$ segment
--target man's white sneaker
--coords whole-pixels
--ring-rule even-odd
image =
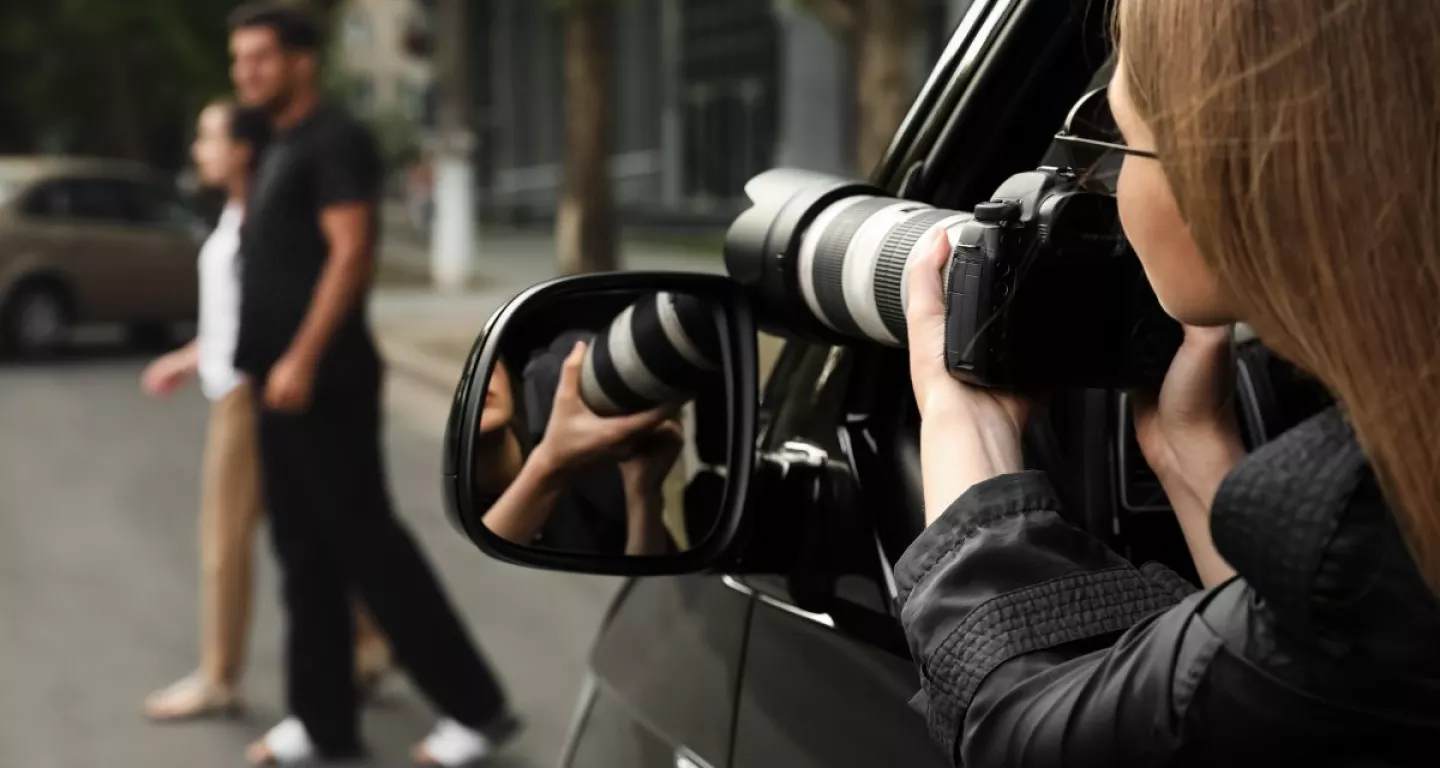
[[[440,720],[426,739],[415,748],[414,758],[419,765],[434,766],[441,768],[472,768],[493,754],[514,729],[506,729],[506,733],[494,735],[497,741],[448,717]]]
[[[261,740],[251,745],[247,753],[247,758],[253,766],[287,766],[296,765],[314,759],[316,751],[304,726],[298,719],[292,716],[282,721],[271,729]]]

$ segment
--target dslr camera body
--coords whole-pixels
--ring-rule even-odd
[[[971,218],[951,231],[952,256],[944,278],[946,315],[946,363],[953,376],[974,384],[1015,389],[1050,388],[1121,388],[1159,385],[1183,337],[1182,328],[1160,307],[1141,265],[1121,232],[1114,197],[1082,190],[1073,172],[1063,169],[1044,168],[1011,176],[986,203],[976,205]]]

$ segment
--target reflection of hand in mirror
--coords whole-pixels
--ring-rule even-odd
[[[663,521],[664,508],[663,485],[679,456],[684,444],[683,430],[679,422],[671,417],[635,439],[633,452],[618,464],[625,492],[627,511],[627,530],[626,555],[663,554],[671,540]]]
[[[653,428],[667,417],[668,409],[659,408],[628,416],[602,417],[595,414],[583,401],[580,388],[581,373],[586,345],[578,342],[564,361],[548,424],[543,438],[531,456],[531,460],[549,464],[557,471],[563,473],[598,460],[618,458],[625,454],[628,439]]]
[[[523,455],[513,427],[512,385],[504,365],[498,363],[491,376],[478,429],[480,436],[476,470],[480,492],[499,495],[483,516],[483,524],[495,535],[518,544],[530,545],[549,519],[572,474],[588,464],[604,460],[617,461],[639,447],[630,438],[659,428],[671,412],[663,408],[629,416],[600,417],[584,404],[580,392],[580,372],[586,345],[577,343],[563,363],[544,435],[527,457]],[[665,453],[659,452],[640,464],[648,467],[655,459],[665,460]]]

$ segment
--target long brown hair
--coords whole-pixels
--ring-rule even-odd
[[[1268,345],[1316,374],[1339,397],[1382,484],[1414,554],[1432,588],[1440,591],[1440,393],[1434,374],[1440,359],[1440,3],[1375,0],[1119,0],[1119,44],[1131,100],[1155,135],[1160,160],[1201,252],[1235,301],[1235,309]]]

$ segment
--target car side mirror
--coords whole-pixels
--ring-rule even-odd
[[[613,273],[556,279],[523,291],[499,309],[479,335],[458,385],[446,432],[443,480],[449,521],[482,551],[504,561],[547,569],[621,575],[663,575],[703,570],[725,559],[734,545],[753,469],[757,406],[756,330],[750,307],[739,286],[723,276],[683,273]]]

